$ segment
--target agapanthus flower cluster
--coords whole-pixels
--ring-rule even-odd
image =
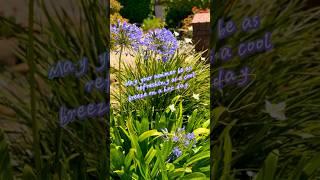
[[[110,28],[112,38],[112,42],[113,42],[115,47],[123,47],[128,49],[132,49],[136,51],[137,51],[142,44],[143,37],[143,33],[142,29],[138,27],[134,24],[132,24],[125,22],[118,21],[118,23],[113,25],[111,25],[111,30]]]
[[[145,47],[147,51],[151,51],[161,56],[163,61],[166,61],[170,59],[174,54],[178,47],[178,42],[177,40],[172,33],[172,32],[164,28],[160,29],[157,29],[149,31],[144,37],[143,44]]]
[[[188,134],[185,130],[185,127],[181,128],[178,128],[177,131],[172,134],[172,136],[170,136],[167,129],[166,128],[162,130],[163,134],[164,134],[163,137],[167,140],[172,140],[173,144],[174,142],[174,147],[172,151],[171,155],[168,160],[172,160],[173,158],[177,158],[181,156],[183,151],[191,147],[196,147],[196,142],[197,144],[196,138],[193,132],[189,133]]]
[[[164,28],[160,29],[155,29],[148,32],[144,34],[141,28],[137,27],[136,25],[125,22],[118,21],[118,23],[111,26],[111,30],[112,42],[118,53],[120,47],[121,47],[139,52],[143,52],[148,59],[152,55],[156,55],[152,57],[155,57],[161,59],[165,62],[169,60],[175,53],[179,45],[178,41],[172,32]]]

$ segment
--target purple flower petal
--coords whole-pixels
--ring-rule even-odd
[[[177,147],[175,147],[172,152],[176,157],[180,157],[182,155],[182,151]]]

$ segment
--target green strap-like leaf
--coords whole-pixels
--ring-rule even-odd
[[[274,179],[277,168],[277,167],[279,152],[278,150],[275,150],[271,152],[266,159],[263,167],[259,172],[257,176],[256,180],[272,180]]]
[[[180,179],[183,180],[207,180],[211,179],[204,174],[199,172],[194,172],[196,173],[192,173],[187,175]]]
[[[34,172],[33,171],[32,167],[28,166],[30,165],[25,165],[23,171],[23,180],[37,180],[37,178]]]
[[[5,140],[4,135],[2,132],[1,128],[0,130],[0,179],[4,179],[11,180],[13,179],[12,170],[10,159],[10,155],[9,153],[8,146]]]
[[[156,130],[150,130],[145,132],[139,136],[139,142],[140,142],[152,136],[159,136],[163,134],[164,133],[159,132]]]
[[[315,156],[314,156],[304,168],[303,170],[305,173],[306,174],[309,176],[311,176],[315,171],[319,170],[320,166],[320,153],[319,153]]]

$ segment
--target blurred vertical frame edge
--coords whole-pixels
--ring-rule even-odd
[[[106,74],[106,78],[108,83],[107,90],[107,99],[106,101],[108,105],[108,110],[106,116],[107,120],[106,133],[106,143],[107,149],[106,147],[107,153],[107,160],[108,158],[106,169],[107,167],[107,172],[109,172],[106,177],[108,178],[106,179],[110,179],[110,146],[111,142],[110,135],[110,38],[111,40],[110,33],[110,0],[102,0],[105,8],[106,17],[107,21],[107,34],[109,37],[109,39],[107,41],[107,46],[106,55],[108,60]]]
[[[36,30],[37,33],[36,25],[36,21],[37,15],[35,4],[37,3],[44,2],[43,0],[29,0],[26,9],[28,9],[27,16],[27,23],[23,25],[25,29],[21,28],[21,27],[14,23],[10,23],[6,18],[2,17],[1,12],[0,13],[0,22],[7,24],[15,31],[21,31],[26,34],[26,41],[28,41],[28,46],[26,46],[27,56],[28,63],[30,68],[30,75],[28,79],[31,87],[31,91],[30,96],[32,97],[30,102],[31,106],[32,128],[33,134],[35,134],[33,141],[35,153],[34,157],[35,161],[36,172],[39,173],[39,177],[42,177],[40,173],[42,164],[40,158],[41,158],[40,145],[41,137],[39,137],[39,125],[37,121],[39,118],[36,113],[38,108],[42,108],[37,105],[39,98],[33,98],[34,94],[37,93],[37,89],[35,89],[36,84],[31,82],[35,82],[34,71],[35,73],[35,56],[37,56],[35,46],[36,40],[33,34]],[[105,151],[106,152],[102,152],[106,158],[105,163],[105,167],[101,166],[98,168],[104,168],[104,171],[100,171],[106,176],[99,176],[102,177],[106,177],[106,179],[110,179],[110,151],[109,147],[110,143],[110,128],[109,124],[110,110],[110,76],[109,72],[110,64],[110,53],[109,49],[110,43],[109,35],[110,13],[110,0],[79,0],[77,1],[89,2],[93,2],[100,5],[103,12],[100,13],[102,19],[106,22],[107,26],[105,29],[107,36],[104,40],[105,40],[104,47],[102,45],[99,53],[103,52],[107,61],[107,70],[103,72],[105,72],[108,85],[105,96],[108,107],[107,113],[105,115],[104,123],[105,135],[102,137],[98,137],[105,143],[102,145],[106,146]],[[32,167],[28,166],[28,171]],[[0,165],[0,170],[2,170],[1,167]],[[0,180],[1,179],[1,173],[0,175]],[[102,180],[105,178],[100,178]],[[0,156],[4,154],[0,154]]]

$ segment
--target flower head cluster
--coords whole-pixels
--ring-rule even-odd
[[[120,49],[117,47],[122,47],[128,49],[133,50],[138,52],[141,48],[147,54],[146,57],[150,57],[150,54],[154,54],[165,62],[169,60],[173,56],[179,45],[178,41],[172,32],[164,28],[160,29],[156,29],[152,30],[145,34],[143,33],[142,29],[133,24],[125,22],[118,21],[117,24],[111,25],[111,34],[112,38],[111,40],[117,52]]]
[[[143,33],[141,29],[134,24],[132,24],[125,22],[118,21],[118,23],[114,25],[111,25],[111,32],[112,40],[114,44],[115,47],[123,47],[129,49],[138,50],[139,46],[141,46],[143,37]]]
[[[182,151],[177,147],[175,147],[172,152],[174,156],[175,155],[176,157],[180,157],[182,155]]]
[[[175,52],[178,47],[178,41],[170,31],[164,28],[160,29],[157,29],[149,31],[145,36],[143,41],[143,45],[144,45],[147,51],[151,51],[161,56],[163,61],[167,61],[168,60],[173,56]]]
[[[167,140],[169,140],[171,139],[175,146],[172,151],[171,155],[173,155],[168,159],[170,160],[176,157],[176,158],[181,156],[183,151],[184,150],[189,148],[190,147],[196,147],[196,140],[195,136],[193,132],[189,133],[186,133],[185,131],[185,127],[181,128],[178,128],[176,132],[174,132],[170,139],[168,131],[165,127],[165,129],[162,129],[163,135],[164,133],[163,137]]]

